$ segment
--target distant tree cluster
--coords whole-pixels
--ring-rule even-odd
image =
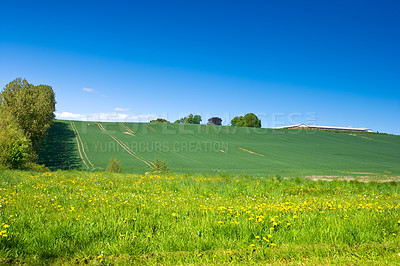
[[[231,121],[231,126],[244,127],[251,127],[260,128],[261,126],[261,120],[253,113],[248,113],[244,116],[238,116],[234,117]],[[199,124],[202,120],[201,116],[197,115],[189,114],[189,116],[177,120],[173,123],[194,124]],[[222,119],[219,117],[212,117],[208,119],[208,125],[222,125]]]
[[[149,123],[168,123],[170,122],[165,119],[159,118],[158,118],[154,120],[149,121],[151,122]]]
[[[261,122],[256,115],[252,113],[249,113],[244,116],[239,116],[235,117],[231,120],[231,124],[232,126],[245,127],[253,127],[260,128],[261,126]]]
[[[200,124],[200,123],[202,120],[201,116],[199,115],[188,114],[190,115],[187,117],[182,118],[175,121],[174,123],[178,123],[191,124]]]
[[[27,164],[35,160],[36,156],[35,152],[44,136],[47,130],[51,125],[53,121],[55,108],[55,95],[52,87],[45,85],[35,85],[28,83],[26,79],[17,78],[6,85],[0,94],[0,166],[7,168],[20,168]]]

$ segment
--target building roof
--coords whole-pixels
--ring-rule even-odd
[[[283,129],[296,127],[301,128],[308,128],[323,129],[340,130],[357,131],[361,131],[372,132],[372,130],[368,128],[361,128],[346,126],[348,127],[330,126],[313,125],[299,124],[295,124],[297,125],[292,125],[279,127],[275,127],[275,129]]]

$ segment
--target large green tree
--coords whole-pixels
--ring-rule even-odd
[[[249,113],[244,116],[239,116],[235,117],[231,120],[231,124],[232,126],[245,127],[255,127],[260,128],[261,126],[261,120],[253,113]]]
[[[35,86],[27,82],[27,80],[25,79],[18,78],[7,84],[1,93],[1,108],[10,114],[18,125],[23,131],[27,139],[31,142],[33,147],[36,149],[44,136],[46,131],[51,125],[54,117],[55,105],[55,95],[51,86],[45,85],[39,85]]]

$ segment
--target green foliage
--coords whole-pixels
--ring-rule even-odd
[[[34,149],[38,148],[40,142],[44,136],[46,131],[50,126],[54,118],[55,104],[55,94],[51,87],[46,85],[41,85],[35,86],[27,82],[25,79],[17,78],[5,86],[5,87],[1,93],[1,107],[12,115],[16,122],[23,131],[25,135],[31,142]]]
[[[189,114],[188,117],[185,117],[177,120],[173,123],[177,123],[192,124],[201,124],[199,123],[203,120],[202,119],[200,115],[197,115]]]
[[[26,163],[23,169],[26,170],[37,172],[41,173],[50,172],[50,169],[45,166],[46,165],[34,163],[33,162],[29,162],[27,163]]]
[[[253,127],[260,128],[261,126],[261,120],[259,120],[257,116],[253,113],[249,113],[244,116],[245,124],[246,127]]]
[[[184,123],[184,118],[179,118],[181,119],[177,119],[177,120],[173,122],[179,124],[180,123]]]
[[[0,106],[0,165],[5,168],[23,168],[24,164],[32,159],[32,149],[30,141],[25,137],[22,129],[14,122],[13,117]]]
[[[168,123],[170,122],[165,119],[159,118],[158,118],[154,120],[149,121],[151,122],[149,123]]]
[[[231,125],[234,126],[240,127],[244,127],[245,121],[244,117],[242,116],[238,116],[234,117],[231,121]]]
[[[155,168],[155,171],[160,172],[168,172],[169,170],[166,162],[158,159],[159,158],[156,158],[153,164]]]
[[[231,124],[232,126],[245,127],[253,127],[260,128],[261,126],[261,120],[259,120],[257,116],[253,113],[249,113],[244,116],[239,116],[235,117],[231,120]]]
[[[114,158],[112,158],[109,163],[105,171],[113,173],[122,173],[123,171],[122,167],[118,159]]]

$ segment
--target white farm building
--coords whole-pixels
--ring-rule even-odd
[[[277,129],[307,129],[326,130],[346,131],[361,132],[374,132],[370,129],[366,128],[346,127],[330,126],[311,125],[301,124],[296,124],[298,125],[293,125],[280,127],[274,128]]]

